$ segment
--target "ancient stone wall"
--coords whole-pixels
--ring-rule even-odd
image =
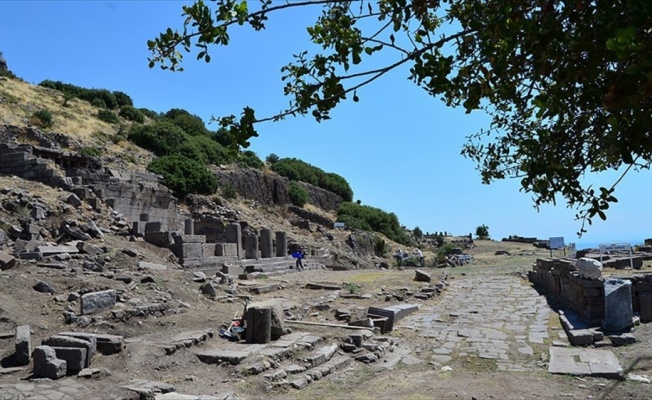
[[[604,278],[593,280],[581,278],[575,266],[577,260],[565,259],[538,259],[531,272],[529,270],[529,281],[543,289],[557,300],[574,311],[584,320],[592,324],[600,324],[605,316]],[[652,320],[652,274],[636,274],[623,276],[610,276],[609,279],[624,279],[632,282],[632,307],[634,312],[640,312],[643,320]]]
[[[177,210],[177,201],[168,188],[158,182],[159,176],[150,173],[108,169],[101,174],[86,174],[81,177],[83,182],[106,204],[123,215],[126,220],[131,222],[144,221],[161,221],[161,231],[170,231],[183,230],[183,225]]]

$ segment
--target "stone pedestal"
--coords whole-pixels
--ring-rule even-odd
[[[190,218],[184,220],[184,233],[187,235],[194,235],[194,220]]]
[[[31,347],[31,336],[30,329],[29,325],[24,325],[16,327],[15,338],[15,352],[16,364],[21,365],[25,365],[29,364],[32,352]]]
[[[247,259],[258,259],[258,237],[256,236],[246,236],[245,239],[245,251],[244,258]]]
[[[273,249],[272,233],[271,229],[260,229],[260,242],[261,258],[271,258]]]
[[[267,307],[261,307],[259,308],[255,307],[247,309],[247,314],[246,321],[247,325],[246,330],[246,343],[269,343],[271,340],[271,308]]]
[[[237,244],[237,258],[242,260],[242,251],[241,247],[242,239],[242,233],[241,226],[238,222],[233,224],[229,224],[226,228],[226,243],[233,243]]]
[[[282,231],[280,231],[275,233],[276,243],[276,256],[278,257],[282,257],[287,256],[287,236],[286,232]]]
[[[631,281],[618,279],[609,279],[604,282],[605,302],[605,318],[602,325],[603,330],[609,332],[618,332],[630,328],[633,324],[632,317],[633,319],[632,297],[631,293],[632,285]]]

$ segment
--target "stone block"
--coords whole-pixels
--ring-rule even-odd
[[[217,243],[215,249],[215,255],[218,256],[234,257],[238,257],[238,245],[235,243]]]
[[[81,296],[81,314],[84,315],[92,314],[111,309],[115,306],[117,296],[115,290],[104,290],[106,291],[93,292],[85,294]]]
[[[155,222],[147,222],[145,225],[145,233],[150,233],[161,232],[162,226],[162,222],[158,221],[153,221]]]
[[[640,312],[641,322],[652,322],[652,292],[639,292],[638,296]]]
[[[271,300],[261,301],[250,303],[248,307],[255,308],[271,308],[271,337],[274,341],[285,333],[285,330],[283,304],[281,299],[269,299]]]
[[[0,251],[0,270],[6,270],[10,269],[14,267],[16,263],[16,258],[3,251]]]
[[[575,330],[571,330],[567,331],[567,335],[571,345],[576,346],[587,346],[593,344],[594,340],[594,335],[592,331],[588,329],[579,329]]]
[[[89,255],[92,257],[94,257],[102,253],[102,249],[89,243],[85,242],[78,242],[76,246],[76,247],[78,251]]]
[[[601,262],[593,259],[587,258],[580,258],[577,262],[576,267],[579,273],[579,276],[584,279],[595,280],[599,279],[602,275],[602,268],[603,266]]]
[[[67,371],[67,364],[65,360],[57,359],[55,350],[51,347],[47,346],[39,346],[34,349],[33,355],[34,365],[33,374],[35,378],[41,378],[58,379],[66,375]]]
[[[35,251],[40,253],[45,256],[62,253],[76,254],[80,251],[74,246],[68,246],[62,245],[64,246],[38,246]]]
[[[145,231],[144,240],[149,243],[155,245],[159,247],[168,247],[174,243],[172,236],[170,232],[149,232]]]
[[[204,235],[175,234],[173,237],[175,244],[198,243],[206,243],[206,236]]]
[[[203,243],[178,243],[171,246],[170,248],[174,254],[178,257],[182,259],[203,259]]]
[[[163,264],[152,263],[143,261],[141,261],[140,263],[139,261],[138,269],[141,270],[166,270],[167,266]]]
[[[83,348],[73,347],[59,347],[51,346],[55,351],[57,358],[66,361],[67,371],[74,373],[80,371],[85,368],[87,357],[87,349]]]
[[[32,351],[31,348],[31,334],[29,325],[23,325],[16,328],[15,337],[15,351],[16,363],[19,365],[25,365],[29,364]]]
[[[621,331],[630,327],[633,325],[633,314],[631,289],[632,285],[631,281],[618,279],[609,279],[604,282],[605,292],[605,318],[602,325],[603,329],[608,332],[614,332]]]
[[[86,350],[85,367],[90,367],[91,363],[91,359],[93,354],[93,349],[92,345],[89,341],[69,336],[59,335],[53,335],[43,340],[42,345],[47,346],[53,347],[76,348],[81,348]]]
[[[97,349],[101,354],[106,355],[110,355],[118,353],[125,349],[126,345],[123,336],[116,335],[102,334],[97,334]]]
[[[95,353],[97,349],[97,334],[93,333],[77,332],[62,332],[57,335],[62,336],[67,336],[72,337],[78,339],[84,340],[90,343],[90,347],[91,355]]]

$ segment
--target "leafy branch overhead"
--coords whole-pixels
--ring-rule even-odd
[[[481,109],[491,117],[491,125],[469,136],[461,154],[475,161],[484,183],[507,178],[519,178],[523,191],[531,193],[535,206],[555,202],[560,194],[568,205],[577,209],[582,228],[596,216],[605,219],[608,206],[617,201],[613,191],[624,175],[632,170],[649,169],[652,158],[651,122],[652,63],[652,2],[645,0],[616,0],[607,2],[584,0],[568,2],[513,0],[414,0],[274,2],[263,0],[253,10],[245,1],[221,0],[206,2],[199,0],[183,8],[184,23],[180,32],[170,28],[148,43],[151,53],[150,66],[179,71],[185,53],[210,62],[210,48],[229,45],[229,30],[237,25],[248,25],[255,30],[263,30],[268,17],[291,8],[319,7],[321,12],[316,21],[307,27],[308,38],[322,49],[318,53],[300,52],[282,71],[285,94],[291,98],[289,107],[272,116],[256,117],[253,109],[245,108],[242,117],[229,116],[218,120],[230,132],[234,145],[247,147],[249,139],[256,136],[255,124],[265,121],[278,120],[290,115],[311,115],[318,121],[329,119],[331,110],[346,99],[359,100],[358,90],[396,69],[405,70],[411,81],[450,106],[463,108],[468,112]],[[624,172],[611,187],[596,189],[585,183],[585,174],[616,169]],[[380,53],[387,64],[378,65]]]

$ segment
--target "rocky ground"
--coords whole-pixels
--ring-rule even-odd
[[[550,346],[565,342],[554,307],[521,277],[535,259],[548,253],[524,245],[485,241],[469,251],[475,261],[468,266],[427,270],[436,282],[446,281],[447,287],[430,299],[416,298],[426,284],[415,281],[415,269],[368,269],[345,271],[317,269],[265,279],[276,291],[254,295],[243,282],[219,287],[226,293],[235,289],[241,297],[219,296],[217,301],[202,294],[195,274],[177,267],[166,252],[143,242],[129,242],[127,237],[106,235],[103,241],[95,238],[95,245],[106,249],[102,271],[68,266],[61,269],[22,259],[16,266],[0,273],[0,399],[129,399],[148,398],[146,392],[171,392],[156,398],[198,399],[319,398],[493,399],[570,398],[647,398],[649,383],[548,374],[547,365]],[[288,324],[292,333],[267,346],[238,344],[219,337],[219,328],[241,312],[246,295],[254,301],[277,298],[283,301],[286,318],[325,324],[342,324],[342,315],[362,316],[369,306],[383,307],[404,304],[419,304],[419,310],[400,321],[391,333],[364,336],[366,351],[348,354],[346,345],[357,332],[330,326]],[[56,380],[31,379],[31,365],[14,369],[14,328],[21,325],[30,325],[33,347],[49,336],[64,331],[95,332],[123,336],[127,345],[119,354],[93,356],[91,369]],[[652,328],[642,324],[636,330],[637,344],[612,349],[627,373],[647,377],[650,366]],[[85,319],[66,320],[66,312],[76,315],[79,305],[75,294],[112,288],[119,293],[116,308]],[[139,268],[140,260],[168,265],[165,270]],[[152,312],[126,312],[153,303],[165,306]],[[52,293],[37,292],[33,287],[41,280],[54,289]],[[226,351],[241,358],[236,366],[224,361]],[[337,287],[339,291],[319,289],[315,282]],[[511,255],[494,256],[496,250],[508,250]],[[206,362],[214,354],[218,359]]]

